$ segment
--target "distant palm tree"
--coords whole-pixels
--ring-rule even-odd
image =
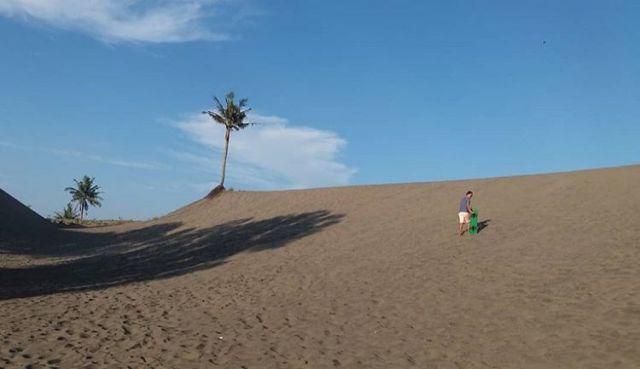
[[[77,219],[78,215],[72,207],[71,203],[68,203],[66,207],[64,208],[62,212],[55,212],[54,217],[55,220],[60,221],[73,221]]]
[[[221,191],[224,190],[224,183],[230,135],[233,130],[237,131],[253,124],[244,122],[250,109],[250,108],[245,109],[248,99],[242,99],[236,104],[234,100],[235,96],[233,92],[229,92],[225,97],[225,105],[222,104],[217,97],[214,97],[216,108],[214,111],[203,111],[203,114],[207,114],[216,122],[225,126],[225,145],[223,158],[220,184],[210,192],[208,196],[212,196]]]
[[[89,211],[88,210],[89,205],[94,206],[101,207],[102,198],[98,195],[103,193],[99,191],[100,187],[94,184],[95,178],[91,178],[85,175],[81,181],[74,179],[76,186],[75,188],[71,187],[68,187],[64,190],[69,192],[72,196],[72,202],[76,202],[76,209],[78,209],[80,213],[80,223],[82,223],[84,214]]]

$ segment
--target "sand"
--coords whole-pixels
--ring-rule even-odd
[[[60,231],[54,241],[0,242],[0,367],[5,368],[462,368],[640,368],[640,200],[640,166],[618,168],[546,175],[462,181],[274,192],[227,192],[211,200],[202,200],[157,220],[96,229]],[[457,203],[467,189],[475,190],[473,205],[479,209],[482,228],[478,235],[457,236]]]
[[[0,251],[3,246],[9,247],[9,242],[14,247],[25,247],[17,245],[25,240],[44,239],[51,237],[55,229],[54,225],[1,189],[0,190]]]

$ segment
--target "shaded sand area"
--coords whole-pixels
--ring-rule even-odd
[[[640,368],[640,166],[582,172],[466,181],[275,192],[229,192],[211,200],[201,200],[158,220],[97,229],[61,230],[47,238],[36,235],[22,242],[5,238],[0,242],[0,368],[17,368],[243,368]],[[482,229],[478,235],[457,236],[457,203],[467,189],[475,190],[474,205],[480,209]]]

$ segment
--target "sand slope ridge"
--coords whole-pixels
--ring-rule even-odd
[[[544,175],[462,181],[353,187],[274,192],[227,192],[214,199],[198,201],[157,220],[89,230],[62,230],[55,242],[21,250],[12,248],[0,255],[0,367],[17,368],[43,366],[85,368],[413,368],[640,368],[640,227],[636,226],[640,207],[640,166]],[[473,205],[479,208],[482,228],[478,235],[457,236],[457,203],[467,189],[475,191]]]

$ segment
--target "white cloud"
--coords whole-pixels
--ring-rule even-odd
[[[53,149],[46,150],[56,155],[67,156],[71,156],[93,161],[100,162],[113,165],[137,169],[155,170],[164,168],[163,166],[157,163],[134,161],[118,159],[106,158],[103,156],[91,154],[88,154],[76,151]]]
[[[83,31],[103,40],[111,42],[123,41],[160,43],[169,42],[179,42],[199,40],[217,41],[229,39],[229,35],[212,31],[206,26],[206,20],[214,14],[213,6],[219,4],[221,0],[168,0],[160,1],[138,0],[0,0],[0,15],[32,21],[36,20],[60,28]]]
[[[348,185],[356,170],[340,162],[339,157],[340,151],[346,146],[346,141],[335,133],[306,127],[291,126],[286,119],[275,116],[250,115],[246,121],[262,124],[248,127],[244,130],[232,133],[230,144],[227,174],[232,181],[240,185],[246,185],[263,189],[286,188],[304,188],[343,185]],[[215,123],[206,115],[195,115],[177,125],[190,139],[212,150],[210,155],[195,154],[182,152],[173,152],[174,157],[194,163],[212,173],[219,173],[221,154],[224,147],[224,127]]]
[[[32,146],[17,144],[6,141],[0,141],[0,147],[5,147],[15,149],[33,151],[39,151],[59,156],[75,157],[81,159],[99,162],[112,165],[137,169],[156,170],[165,168],[164,166],[157,163],[126,160],[115,158],[109,158],[99,155],[91,154],[70,150],[64,150],[52,148],[43,148]]]

